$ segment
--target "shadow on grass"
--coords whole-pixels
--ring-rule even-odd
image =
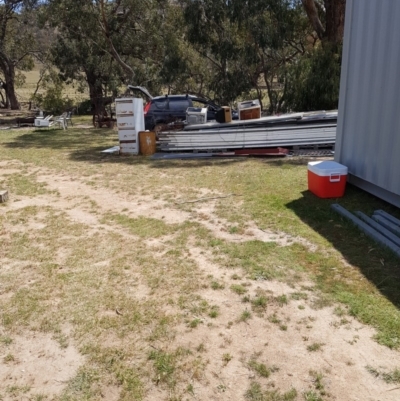
[[[78,130],[74,129],[63,130],[61,129],[52,128],[50,129],[43,129],[28,131],[17,136],[12,140],[4,145],[10,148],[33,149],[47,148],[57,150],[73,150],[77,148],[87,148],[96,145],[104,151],[104,146],[114,138],[109,132],[104,132],[99,129]]]
[[[65,131],[58,129],[47,129],[31,131],[17,137],[11,142],[4,143],[6,147],[17,149],[39,149],[44,148],[64,151],[69,152],[69,158],[74,161],[96,164],[102,163],[123,164],[131,165],[146,164],[153,168],[174,168],[178,167],[189,168],[224,165],[241,162],[246,158],[229,158],[221,157],[198,159],[153,159],[143,156],[136,156],[102,153],[102,151],[112,147],[118,145],[117,135],[115,131],[91,128],[86,130],[69,129]]]
[[[338,203],[351,212],[359,210],[370,216],[374,210],[382,209],[400,218],[399,209],[351,185],[347,185],[345,197],[338,199],[320,199],[307,190],[303,192],[302,197],[287,204],[288,208],[294,211],[300,219],[332,244],[352,266],[356,266],[368,281],[373,284],[380,292],[398,308],[400,308],[400,259],[389,250],[377,244],[349,221],[330,209],[333,203]],[[326,282],[330,280],[329,276],[333,276],[334,272],[328,270],[321,273],[321,279]]]

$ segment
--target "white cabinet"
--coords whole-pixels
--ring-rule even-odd
[[[139,154],[139,142],[138,135],[140,131],[144,131],[144,123],[143,100],[139,98],[120,98],[115,100],[118,135],[120,144],[120,154]]]

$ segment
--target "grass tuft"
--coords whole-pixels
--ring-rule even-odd
[[[243,311],[241,315],[239,320],[243,322],[245,322],[251,318],[252,316],[250,311],[246,310],[244,311]]]
[[[398,368],[397,368],[392,371],[387,372],[383,371],[379,371],[379,370],[367,364],[366,368],[368,372],[372,375],[377,378],[381,378],[383,380],[387,383],[398,384],[400,383],[400,369]]]
[[[322,397],[316,392],[312,390],[313,391],[308,391],[304,393],[304,401],[324,401]]]
[[[170,387],[174,387],[175,383],[174,373],[176,369],[176,359],[174,355],[161,351],[156,350],[152,350],[149,355],[149,360],[153,361],[155,373],[154,381],[157,383],[167,383]]]
[[[224,285],[219,283],[215,281],[212,281],[211,283],[211,287],[213,290],[217,290],[224,289]]]
[[[234,284],[230,287],[232,291],[239,295],[242,295],[246,293],[249,290],[242,285],[238,284]]]
[[[265,296],[263,294],[252,299],[251,302],[252,306],[254,310],[265,310],[267,306],[268,302],[268,298]]]
[[[295,401],[297,398],[297,392],[294,388],[282,394],[278,390],[268,391],[269,390],[263,391],[261,385],[257,382],[252,382],[249,388],[245,394],[245,399],[249,401]]]
[[[315,342],[307,346],[307,350],[310,352],[313,352],[320,351],[324,345],[323,343],[322,343]]]
[[[265,364],[257,362],[256,360],[252,359],[251,359],[248,364],[249,368],[253,370],[255,372],[260,376],[266,378],[270,377],[271,371]]]
[[[281,307],[288,304],[288,299],[286,295],[284,294],[280,296],[277,296],[275,299],[279,306],[281,306]]]
[[[142,238],[155,238],[167,235],[175,232],[179,229],[179,225],[169,225],[161,220],[151,218],[141,217],[135,218],[131,218],[125,215],[121,214],[113,214],[109,213],[102,219],[102,223],[105,224],[116,223],[129,230],[133,235],[136,235]]]

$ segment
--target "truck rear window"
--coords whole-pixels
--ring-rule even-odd
[[[166,110],[168,107],[168,103],[167,99],[156,99],[158,100],[153,100],[151,105],[150,110]]]

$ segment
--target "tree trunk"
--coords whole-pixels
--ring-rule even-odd
[[[0,68],[4,75],[5,80],[3,84],[3,88],[5,92],[6,96],[6,106],[10,107],[12,110],[16,110],[21,109],[15,92],[14,80],[15,82],[15,67],[12,61],[7,58],[4,54],[0,52]]]
[[[321,40],[324,38],[325,34],[325,30],[320,20],[318,13],[317,7],[314,1],[315,0],[302,0],[302,3],[305,10],[308,18],[313,28],[317,34],[319,39]]]
[[[267,93],[269,101],[269,105],[268,110],[270,115],[273,115],[274,108],[273,105],[273,98],[272,89],[269,83],[269,70],[267,67],[263,53],[259,54],[261,62],[263,77],[264,75],[264,80],[266,84],[267,89]]]
[[[19,110],[20,106],[18,100],[16,96],[14,84],[14,70],[10,75],[6,74],[4,74],[6,79],[6,85],[5,90],[9,105],[12,111],[13,110]]]
[[[328,43],[335,46],[341,43],[343,39],[344,29],[344,24],[346,4],[346,0],[324,0],[325,10],[325,27],[322,25],[319,13],[320,11],[322,14],[321,8],[315,0],[302,0],[302,3],[308,18],[318,37],[324,43]]]
[[[344,29],[345,12],[346,4],[346,0],[325,0],[326,18],[326,23],[325,38],[330,44],[337,45],[341,43],[343,39]]]
[[[4,108],[8,108],[7,102],[3,95],[3,94],[0,89],[0,93],[1,103],[2,103]],[[2,85],[1,88],[3,87]],[[2,83],[1,81],[0,83]]]
[[[281,97],[278,102],[277,109],[277,113],[285,112],[284,111],[286,99],[286,96],[288,87],[288,83],[287,74],[285,74],[284,80],[284,84],[283,93]]]
[[[103,101],[103,91],[98,79],[97,78],[96,74],[87,71],[86,74],[87,82],[89,87],[89,91],[92,109],[93,120],[93,124],[95,127],[96,119],[102,119],[105,113],[105,109]]]

